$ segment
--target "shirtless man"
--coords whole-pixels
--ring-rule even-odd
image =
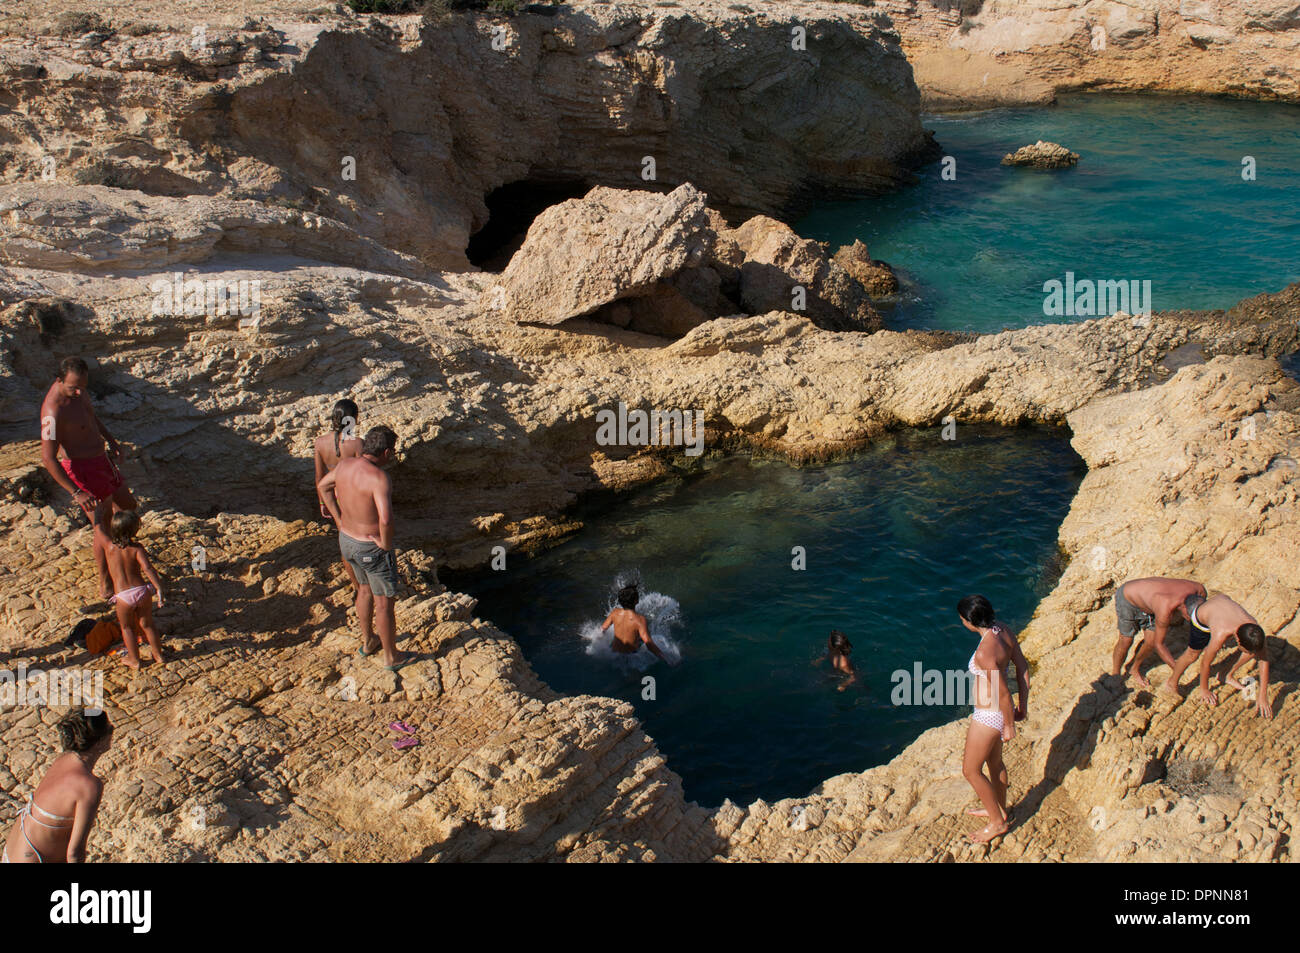
[[[1187,612],[1192,625],[1192,635],[1188,648],[1178,660],[1164,690],[1177,694],[1180,676],[1197,656],[1201,657],[1198,697],[1210,707],[1217,705],[1218,698],[1209,688],[1210,667],[1216,654],[1229,639],[1235,638],[1241,650],[1227,674],[1220,677],[1220,683],[1241,690],[1245,687],[1235,677],[1237,670],[1253,659],[1257,662],[1259,681],[1257,692],[1257,710],[1262,717],[1271,718],[1273,714],[1268,695],[1270,667],[1264,630],[1252,616],[1226,595],[1220,594],[1208,599],[1195,595],[1187,597]]]
[[[61,362],[58,375],[46,395],[41,408],[42,463],[56,482],[70,493],[92,523],[100,510],[105,519],[115,510],[133,510],[138,506],[115,465],[122,459],[121,447],[96,417],[87,394],[89,370],[84,360],[69,356]],[[64,456],[58,459],[60,447]],[[104,451],[106,441],[110,452]]]
[[[351,565],[357,581],[355,605],[362,636],[361,656],[369,656],[382,647],[384,667],[395,672],[410,660],[409,654],[397,655],[395,643],[394,599],[397,585],[396,553],[394,547],[394,523],[391,504],[391,480],[382,468],[393,461],[397,437],[391,429],[380,425],[368,432],[363,440],[360,457],[344,458],[318,482],[319,495],[339,529],[340,549],[344,561]],[[378,645],[372,628],[372,617],[378,636]]]
[[[333,470],[341,459],[360,456],[362,440],[354,435],[359,419],[359,412],[355,402],[346,397],[336,402],[332,411],[332,432],[320,436],[314,441],[315,483],[317,487],[325,475]],[[345,570],[354,588],[358,587],[357,580],[350,563],[344,561]],[[318,500],[321,516],[330,520],[330,514],[318,489]]]
[[[1128,671],[1142,688],[1150,688],[1150,683],[1142,673],[1142,664],[1153,649],[1172,670],[1177,662],[1165,643],[1169,627],[1176,620],[1188,619],[1183,601],[1190,595],[1206,596],[1204,585],[1194,580],[1147,577],[1128,581],[1118,588],[1115,599],[1119,636],[1113,651],[1111,675],[1119,675],[1130,647],[1139,629],[1153,631],[1151,636],[1144,637]]]
[[[643,642],[651,652],[666,662],[669,661],[652,639],[648,631],[645,617],[635,611],[639,598],[639,592],[635,584],[621,589],[618,595],[619,608],[612,609],[601,627],[602,634],[612,625],[614,630],[614,635],[611,645],[612,650],[619,654],[634,654]]]

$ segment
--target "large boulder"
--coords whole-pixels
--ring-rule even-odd
[[[757,314],[773,310],[802,311],[817,325],[828,330],[876,330],[882,325],[864,287],[841,266],[828,259],[825,248],[820,243],[799,237],[789,226],[765,216],[756,216],[725,235],[744,253],[740,284],[741,302],[747,312]]]
[[[660,286],[687,268],[702,266],[715,240],[703,194],[688,183],[667,194],[595,187],[584,198],[567,201],[549,208],[535,219],[520,250],[514,255],[497,284],[486,290],[487,306],[512,322],[551,325],[592,313],[615,302],[652,294],[674,313],[667,321],[675,326],[688,322],[691,302],[684,295],[668,296]],[[697,322],[712,317],[695,305]]]

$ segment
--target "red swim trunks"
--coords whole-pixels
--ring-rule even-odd
[[[65,472],[75,485],[89,494],[97,501],[111,497],[124,483],[119,471],[104,453],[100,457],[71,460],[63,457],[60,462]]]

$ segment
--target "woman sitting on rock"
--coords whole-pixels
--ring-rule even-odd
[[[90,716],[77,709],[56,725],[65,752],[55,760],[19,814],[0,855],[0,863],[78,863],[84,861],[88,837],[99,807],[103,785],[93,772],[94,763],[111,745],[112,727],[105,713]]]
[[[962,598],[957,607],[963,626],[980,636],[980,641],[967,666],[973,676],[974,712],[968,729],[963,760],[963,774],[983,804],[983,808],[969,811],[970,815],[988,818],[989,824],[968,837],[973,843],[984,843],[1008,830],[1007,790],[1008,776],[1003,757],[1003,743],[1015,737],[1014,721],[1026,718],[1029,687],[1028,666],[1014,632],[997,620],[991,603],[983,596],[973,595]],[[1005,674],[1009,662],[1015,662],[1019,692],[1019,706],[1014,709]],[[985,764],[989,773],[984,775]]]

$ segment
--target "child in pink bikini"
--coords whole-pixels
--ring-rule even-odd
[[[157,594],[159,607],[164,605],[160,580],[143,548],[133,541],[141,525],[138,515],[133,510],[122,510],[112,516],[110,526],[106,529],[103,520],[97,520],[94,529],[94,553],[98,569],[102,596],[115,605],[127,656],[124,664],[133,669],[139,669],[141,664],[138,649],[139,632],[143,632],[157,662],[165,663],[158,633],[152,619],[152,595]]]

